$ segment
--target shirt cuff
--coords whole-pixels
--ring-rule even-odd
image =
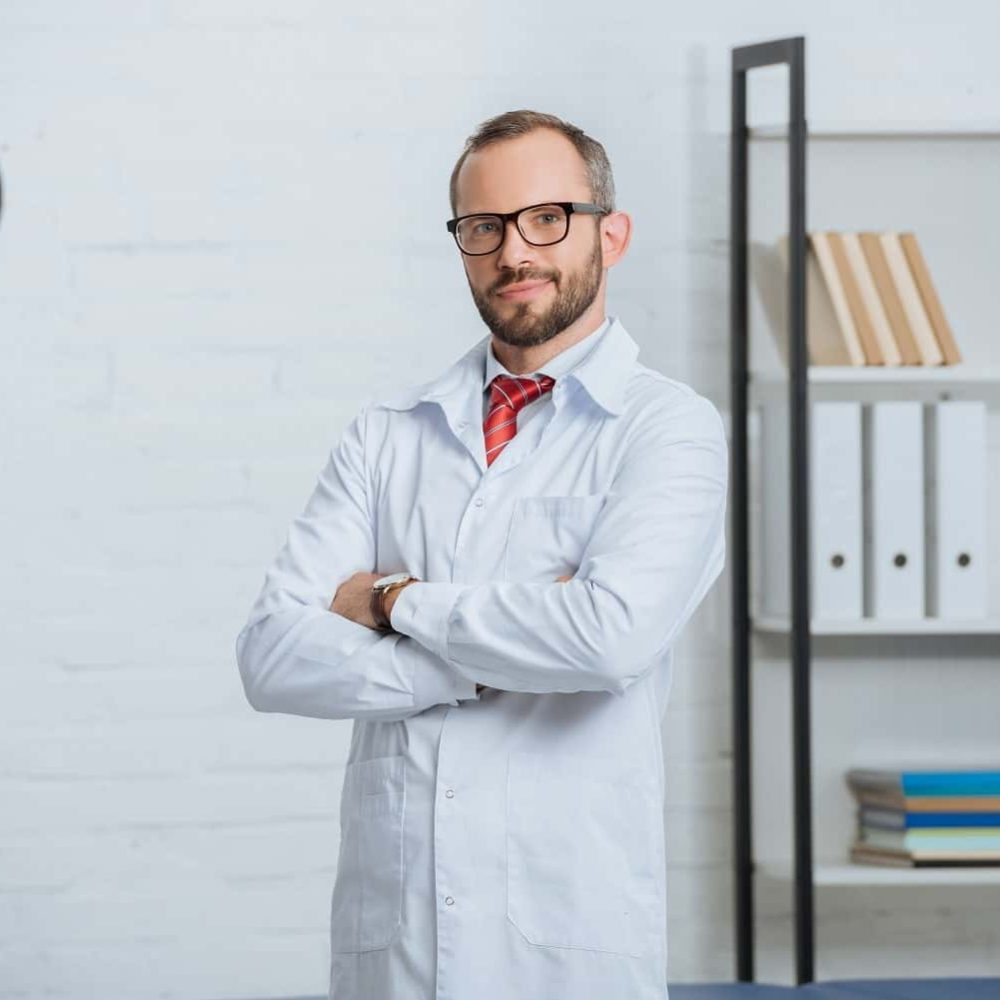
[[[478,699],[475,682],[463,677],[447,662],[425,648],[411,637],[404,636],[396,641],[396,650],[412,659],[414,703],[418,705],[435,706],[470,699]],[[411,638],[409,644],[402,641],[407,638]]]
[[[420,644],[443,659],[448,661],[448,619],[460,595],[469,586],[460,584],[418,581],[403,587],[393,603],[390,615],[390,623],[395,630],[416,639]]]

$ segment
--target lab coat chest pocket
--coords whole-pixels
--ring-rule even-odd
[[[522,497],[515,501],[505,555],[505,579],[514,581],[553,580],[558,576],[576,572],[599,513],[607,499],[605,493],[573,496],[544,496]]]
[[[661,806],[654,777],[631,759],[512,752],[508,760],[507,809],[508,918],[530,944],[541,946],[595,950],[637,956],[655,954],[662,944],[664,905],[661,873],[664,867]]]
[[[405,760],[403,754],[348,763],[346,767],[340,817],[341,840],[337,871],[331,903],[331,947],[334,952],[368,951],[387,947],[401,927],[404,866]]]

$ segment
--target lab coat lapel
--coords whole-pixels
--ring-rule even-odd
[[[517,434],[488,468],[486,461],[483,425],[483,385],[486,357],[492,335],[487,333],[440,375],[431,381],[396,392],[374,404],[396,410],[412,409],[422,401],[440,405],[451,433],[466,448],[482,474],[498,475],[517,467],[526,456],[527,442]],[[626,379],[638,353],[638,345],[615,316],[611,326],[595,349],[572,371],[557,382],[553,400],[555,411],[542,429],[537,446],[558,436],[585,406],[581,391],[611,417],[621,413]]]
[[[482,473],[486,471],[485,443],[482,424],[483,376],[485,368],[485,354],[492,335],[486,334],[439,376],[428,382],[402,390],[378,401],[374,405],[396,410],[412,409],[423,401],[439,405],[444,415],[446,423],[454,437],[466,448]]]

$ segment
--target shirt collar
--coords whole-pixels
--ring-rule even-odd
[[[594,331],[576,343],[568,347],[547,361],[532,377],[536,377],[545,374],[557,380],[572,370],[596,345],[600,338],[610,325],[610,320],[605,318],[604,322]],[[491,340],[485,353],[485,372],[482,390],[487,390],[495,377],[500,374],[515,377],[495,356]]]
[[[553,358],[542,370],[556,377],[579,383],[596,403],[612,416],[618,416],[623,410],[626,383],[640,348],[616,316],[608,316],[604,326],[598,329],[595,344],[590,335]],[[487,333],[442,373],[432,380],[374,400],[371,405],[397,410],[411,409],[423,401],[438,402],[448,411],[474,394],[479,405],[486,381],[488,356],[492,358],[492,334]],[[503,368],[493,358],[499,372]]]

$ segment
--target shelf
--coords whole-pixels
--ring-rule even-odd
[[[948,121],[934,122],[837,122],[825,121],[812,126],[807,122],[808,139],[833,140],[938,139],[975,139],[1000,140],[1000,121],[960,122]],[[747,132],[749,140],[783,140],[788,138],[788,125],[784,123],[775,125],[765,125],[748,128]]]
[[[904,384],[923,385],[939,385],[1000,386],[1000,368],[988,366],[976,366],[959,364],[946,366],[883,366],[879,365],[861,366],[832,366],[812,365],[807,368],[807,380],[814,384],[898,385]],[[790,373],[776,372],[749,372],[749,381],[762,386],[787,385]]]
[[[822,862],[814,865],[813,882],[815,886],[887,886],[1000,886],[1000,866],[939,867],[908,868],[887,866],[854,864],[847,862]],[[792,871],[788,862],[756,862],[757,876],[772,882],[786,884],[792,882]]]
[[[891,621],[881,621],[870,619],[835,621],[812,621],[810,631],[812,636],[921,635],[1000,635],[1000,619],[949,620],[926,618],[917,620]],[[790,619],[772,616],[760,616],[751,619],[752,628],[755,632],[785,634],[791,631]]]
[[[753,971],[754,960],[754,880],[792,899],[795,964],[801,980],[814,979],[817,909],[813,894],[797,883],[792,855],[816,854],[810,870],[798,873],[818,887],[871,887],[880,895],[895,886],[958,887],[994,893],[1000,885],[1000,865],[907,867],[870,864],[850,859],[847,841],[851,831],[840,803],[826,794],[858,760],[887,760],[895,746],[945,757],[976,740],[996,751],[995,699],[1000,673],[979,668],[1000,649],[1000,608],[991,608],[991,619],[820,621],[818,607],[809,608],[809,637],[834,637],[780,651],[769,648],[768,635],[790,636],[791,614],[760,616],[753,580],[757,561],[750,532],[740,532],[732,554],[739,601],[750,602],[752,641],[745,643],[738,615],[733,636],[733,757],[746,765],[735,769],[735,909],[749,919],[736,921],[736,969]],[[884,400],[983,400],[994,410],[1000,400],[1000,353],[996,352],[993,289],[987,283],[966,294],[967,315],[958,324],[965,362],[955,366],[807,366],[804,387],[792,386],[788,369],[790,352],[808,362],[808,331],[800,324],[788,330],[793,305],[785,267],[784,300],[767,298],[773,259],[753,259],[751,233],[809,232],[811,191],[822,191],[828,216],[903,214],[908,202],[922,208],[933,203],[933,193],[957,185],[964,200],[960,214],[971,233],[952,233],[942,252],[955,254],[966,235],[975,236],[984,260],[995,258],[980,208],[992,193],[993,161],[1000,152],[1000,118],[929,121],[868,120],[804,119],[806,69],[805,36],[798,35],[732,48],[730,153],[730,293],[738,308],[730,309],[730,360],[737,382],[732,420],[747,430],[749,457],[759,459],[764,445],[759,408],[778,404],[778,418],[808,429],[812,401],[848,399],[864,404]],[[747,122],[747,78],[754,69],[787,66],[787,91],[796,131],[786,121],[754,127]],[[880,662],[903,663],[916,652],[922,685],[902,709],[898,677],[880,670]],[[754,467],[748,463],[734,482],[734,504],[741,523],[756,514]],[[789,510],[799,529],[775,556],[807,559],[811,544],[809,510]],[[758,354],[755,341],[777,317],[785,330]],[[810,470],[796,467],[798,436],[781,458],[798,480]],[[746,865],[754,840],[767,846],[773,858]],[[792,662],[801,669],[752,671],[758,657],[769,663]],[[751,211],[759,187],[766,193],[763,225]],[[814,695],[810,671],[817,662],[839,664],[819,672]],[[758,156],[769,169],[785,159],[783,169],[750,171]],[[773,774],[789,768],[792,782],[773,784]],[[755,767],[754,733],[767,744]],[[792,157],[792,140],[802,140],[806,156]],[[751,309],[752,278],[756,283],[760,309]],[[779,206],[784,221],[773,225],[770,206]],[[884,904],[886,910],[907,905],[905,897]],[[838,665],[864,665],[858,676]],[[953,658],[955,669],[944,672],[938,665]],[[802,278],[806,261],[799,258],[795,276]],[[747,354],[759,371],[746,372]],[[869,699],[864,684],[879,686]],[[981,344],[978,358],[965,350]]]
[[[807,384],[810,396],[819,399],[849,398],[870,401],[883,398],[920,398],[929,401],[945,398],[975,398],[990,401],[1000,400],[1000,368],[994,366],[961,364],[950,366],[808,366],[807,371]],[[748,372],[748,393],[752,404],[761,404],[767,401],[787,398],[790,388],[789,373],[776,369],[763,372]]]

